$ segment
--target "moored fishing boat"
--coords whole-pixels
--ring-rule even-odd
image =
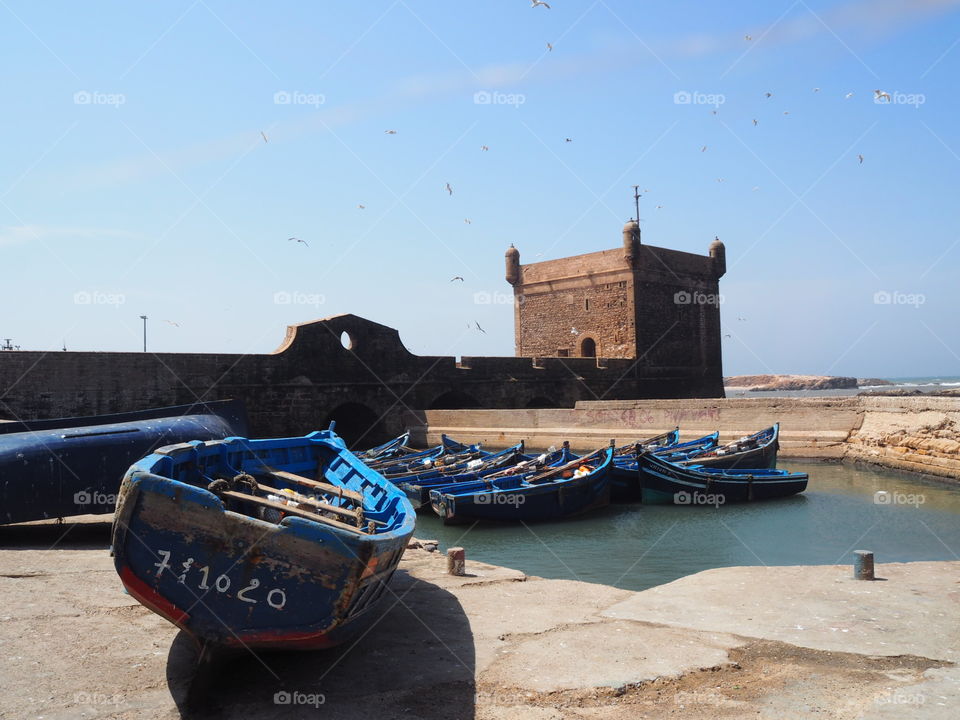
[[[779,422],[771,427],[729,443],[691,454],[677,462],[688,465],[697,465],[724,469],[737,468],[775,468],[779,446]]]
[[[355,636],[381,615],[374,611],[414,529],[414,512],[401,491],[355,457],[331,429],[301,437],[264,440],[237,438],[211,442],[192,442],[162,448],[132,466],[123,481],[113,528],[114,564],[127,591],[145,606],[177,625],[202,643],[232,647],[287,647],[305,649],[330,647]]]
[[[126,470],[134,462],[161,446],[193,439],[215,439],[246,433],[246,415],[242,402],[226,400],[87,417],[0,422],[0,524],[113,512],[117,493]]]
[[[614,448],[612,442],[609,448],[595,452],[566,464],[537,472],[494,478],[488,477],[430,492],[431,507],[441,518],[446,525],[482,520],[505,522],[528,522],[560,519],[577,515],[608,505],[610,498],[609,469],[612,463]]]
[[[362,451],[353,453],[359,458],[367,462],[379,461],[402,453],[407,450],[407,442],[408,444],[411,432],[407,431],[399,436],[378,446]]]
[[[460,486],[485,479],[496,479],[533,472],[549,466],[553,466],[576,460],[578,456],[570,452],[568,442],[559,450],[551,450],[536,457],[523,453],[523,442],[500,454],[496,454],[482,461],[482,465],[452,474],[446,474],[421,478],[401,484],[402,488],[414,507],[418,509],[430,504],[430,493],[435,490],[455,489]]]
[[[767,468],[734,470],[713,468],[701,468],[672,463],[652,453],[645,453],[638,456],[642,502],[646,504],[719,505],[736,502],[746,502],[783,497],[803,492],[807,487],[808,474]]]
[[[636,456],[638,452],[655,452],[658,456],[672,459],[684,457],[716,445],[719,433],[715,432],[706,436],[682,443],[675,442],[668,445],[658,445],[650,443],[639,443],[634,454],[622,454],[615,456],[611,470],[611,502],[635,502],[640,500],[640,486],[638,479],[640,471]],[[674,440],[679,440],[679,430],[675,430]]]

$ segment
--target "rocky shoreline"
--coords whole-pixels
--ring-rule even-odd
[[[755,392],[816,390],[855,389],[862,387],[876,387],[894,385],[890,381],[877,378],[860,378],[840,376],[798,375],[771,375],[745,375],[724,377],[724,387]]]

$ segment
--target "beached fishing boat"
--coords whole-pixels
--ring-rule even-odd
[[[216,439],[246,433],[246,417],[243,405],[238,401],[210,402],[88,417],[0,423],[0,524],[113,512],[117,493],[124,474],[131,464],[161,446],[193,439]]]
[[[403,493],[355,457],[331,429],[302,437],[262,440],[235,438],[211,442],[192,442],[162,448],[132,466],[123,481],[113,528],[113,550],[116,569],[127,591],[145,606],[175,624],[202,643],[231,647],[312,649],[330,647],[356,636],[382,615],[375,610],[414,530],[414,512]]]
[[[610,500],[609,469],[612,463],[614,447],[612,442],[610,447],[557,467],[549,467],[538,472],[494,478],[487,477],[430,492],[431,507],[447,525],[475,521],[528,522],[560,519],[577,515],[608,505]]]
[[[622,454],[615,456],[610,470],[611,476],[611,502],[635,502],[640,501],[639,467],[637,461],[637,454],[641,452],[654,452],[659,456],[675,461],[716,445],[719,433],[715,432],[706,436],[682,443],[675,442],[669,445],[659,445],[648,441],[639,443],[635,446],[636,451],[632,455]],[[679,439],[679,429],[673,436],[674,441]]]
[[[638,457],[642,502],[646,504],[719,505],[738,502],[747,502],[784,497],[802,492],[807,488],[808,474],[767,468],[753,469],[726,469],[693,467],[669,462],[653,453],[645,453]]]
[[[676,460],[681,464],[720,468],[775,468],[779,446],[779,423],[751,435],[743,437],[733,442],[691,454],[681,460]]]

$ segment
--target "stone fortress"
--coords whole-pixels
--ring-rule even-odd
[[[521,266],[517,249],[508,249],[506,275],[515,292],[516,357],[434,357],[413,355],[404,347],[397,330],[348,314],[288,327],[286,340],[273,353],[258,355],[190,353],[0,351],[0,419],[43,419],[101,414],[233,398],[245,401],[253,436],[297,435],[337,421],[340,433],[350,441],[367,446],[421,422],[423,412],[432,409],[482,408],[572,408],[578,401],[723,397],[719,306],[714,302],[725,267],[724,246],[716,240],[705,257],[641,244],[639,227],[633,220],[624,228],[622,248]]]

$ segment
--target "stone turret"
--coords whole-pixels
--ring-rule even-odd
[[[709,254],[713,262],[714,269],[717,278],[722,277],[726,271],[725,246],[717,236],[715,239],[709,246]]]
[[[520,280],[520,255],[518,250],[511,244],[509,249],[505,252],[505,258],[506,270],[505,275],[506,281],[512,285],[516,285]]]
[[[639,256],[640,236],[640,231],[638,222],[634,220],[630,220],[624,225],[623,232],[623,241],[624,257],[627,263],[630,267],[634,267]]]

